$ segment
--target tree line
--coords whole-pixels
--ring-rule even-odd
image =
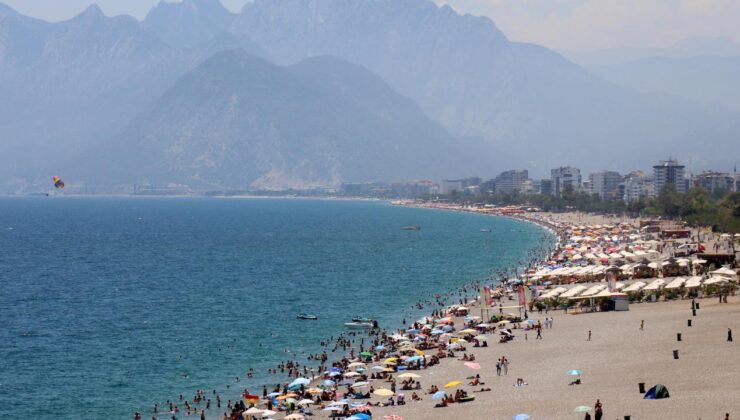
[[[693,225],[712,226],[715,231],[730,232],[740,232],[740,192],[731,192],[717,191],[713,194],[703,188],[695,187],[684,193],[679,193],[670,185],[664,188],[654,197],[644,197],[636,201],[626,203],[620,200],[602,200],[599,196],[581,192],[575,192],[571,189],[566,189],[560,197],[538,194],[521,194],[517,192],[503,193],[463,194],[455,191],[451,194],[443,196],[434,196],[428,195],[421,198],[430,200],[443,199],[464,204],[490,204],[500,206],[530,206],[539,208],[545,211],[577,211],[606,214],[626,214],[632,216],[655,217],[684,220]]]

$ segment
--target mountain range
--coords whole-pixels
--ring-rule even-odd
[[[701,103],[675,95],[640,91],[610,82],[544,47],[509,41],[490,19],[463,15],[425,0],[254,0],[236,14],[228,11],[216,0],[185,0],[179,3],[159,3],[141,23],[128,16],[106,17],[95,5],[69,21],[51,23],[29,18],[0,5],[0,146],[0,191],[26,191],[45,184],[52,174],[64,173],[74,183],[118,186],[138,182],[186,184],[198,189],[231,188],[278,188],[336,184],[341,181],[395,180],[479,174],[487,177],[508,168],[527,166],[533,174],[544,175],[550,167],[571,163],[585,170],[643,168],[670,154],[697,166],[731,164],[739,148],[733,137],[740,125],[737,112],[725,106]]]

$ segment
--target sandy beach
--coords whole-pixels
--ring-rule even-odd
[[[604,404],[604,419],[621,419],[628,414],[633,419],[722,419],[728,411],[733,419],[740,414],[740,399],[733,395],[740,383],[740,351],[737,344],[726,342],[727,328],[740,332],[740,299],[731,296],[728,304],[719,304],[716,299],[699,299],[701,309],[694,318],[690,311],[691,300],[630,305],[630,311],[573,315],[551,310],[547,316],[554,317],[553,329],[543,329],[543,340],[535,340],[535,333],[530,331],[526,340],[523,331],[515,332],[516,340],[505,344],[492,343],[486,348],[467,347],[467,353],[473,353],[482,369],[476,372],[464,366],[462,361],[445,359],[441,365],[419,372],[424,390],[433,384],[441,386],[452,380],[462,380],[478,372],[491,392],[475,393],[475,401],[436,409],[429,395],[422,395],[424,401],[407,403],[404,407],[373,408],[374,417],[396,414],[408,419],[510,419],[518,413],[527,413],[534,419],[582,419],[572,410],[581,405],[593,406],[597,398]],[[638,382],[644,382],[648,388],[659,383],[668,387],[671,397],[663,400],[644,400],[638,389]],[[505,355],[511,362],[508,375],[497,377],[495,369],[496,359]],[[572,369],[583,370],[583,385],[568,386],[572,378],[565,373]],[[524,387],[514,387],[515,379],[521,377],[529,384]],[[544,320],[545,314],[534,313],[531,318]],[[639,331],[640,321],[645,319],[645,331]],[[674,360],[672,350],[679,350],[679,360]],[[593,333],[591,342],[586,341],[589,329]],[[469,392],[481,387],[463,386]],[[677,341],[677,333],[682,333],[682,342]],[[687,319],[692,319],[692,327],[687,326]]]

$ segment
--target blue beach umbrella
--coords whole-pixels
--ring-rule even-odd
[[[324,380],[322,383],[323,386],[334,386],[336,383],[334,381],[330,380]]]
[[[333,377],[342,375],[341,374],[341,372],[337,371],[333,371],[328,374],[328,376]]]
[[[513,417],[513,420],[526,420],[531,418],[528,414],[520,413],[522,414],[518,414]]]
[[[572,376],[579,376],[583,373],[581,372],[583,371],[575,369],[573,370],[569,370],[567,373],[567,375]]]
[[[301,387],[301,385],[299,384],[291,384],[287,386],[290,391],[296,391],[300,389]]]
[[[446,393],[445,391],[439,391],[434,394],[433,393],[432,399],[435,400],[439,400],[445,397]]]
[[[377,365],[370,368],[374,371],[382,371],[386,368],[382,366],[377,366]]]
[[[439,335],[444,334],[444,331],[439,329],[434,329],[431,331],[431,335]]]
[[[376,352],[377,351],[384,350],[386,347],[383,345],[379,345],[375,347]]]
[[[310,380],[306,378],[300,377],[298,378],[296,378],[291,384],[291,385],[295,384],[299,385],[303,385],[305,386],[309,384],[310,382]]]
[[[442,330],[446,332],[452,331],[454,328],[453,326],[449,325],[445,325],[441,327]]]
[[[357,413],[352,416],[360,420],[368,420],[372,417],[364,413]]]
[[[412,334],[416,334],[420,332],[420,330],[416,329],[411,329],[407,330],[407,332]]]

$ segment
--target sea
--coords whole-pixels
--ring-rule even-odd
[[[435,293],[452,293],[454,303],[462,285],[484,280],[522,261],[532,250],[545,246],[553,238],[537,225],[506,218],[396,206],[386,202],[346,200],[99,197],[0,197],[0,417],[10,419],[131,419],[136,410],[151,419],[153,404],[191,396],[200,388],[235,400],[242,389],[259,392],[263,384],[283,384],[285,377],[266,373],[281,361],[293,359],[305,362],[307,354],[322,352],[321,341],[337,335],[354,315],[376,318],[382,327],[397,328],[432,310],[416,303],[432,299]],[[299,312],[318,315],[317,321],[298,320]],[[401,229],[416,224],[421,230]],[[246,378],[249,367],[256,375]],[[221,417],[213,410],[208,417]]]

